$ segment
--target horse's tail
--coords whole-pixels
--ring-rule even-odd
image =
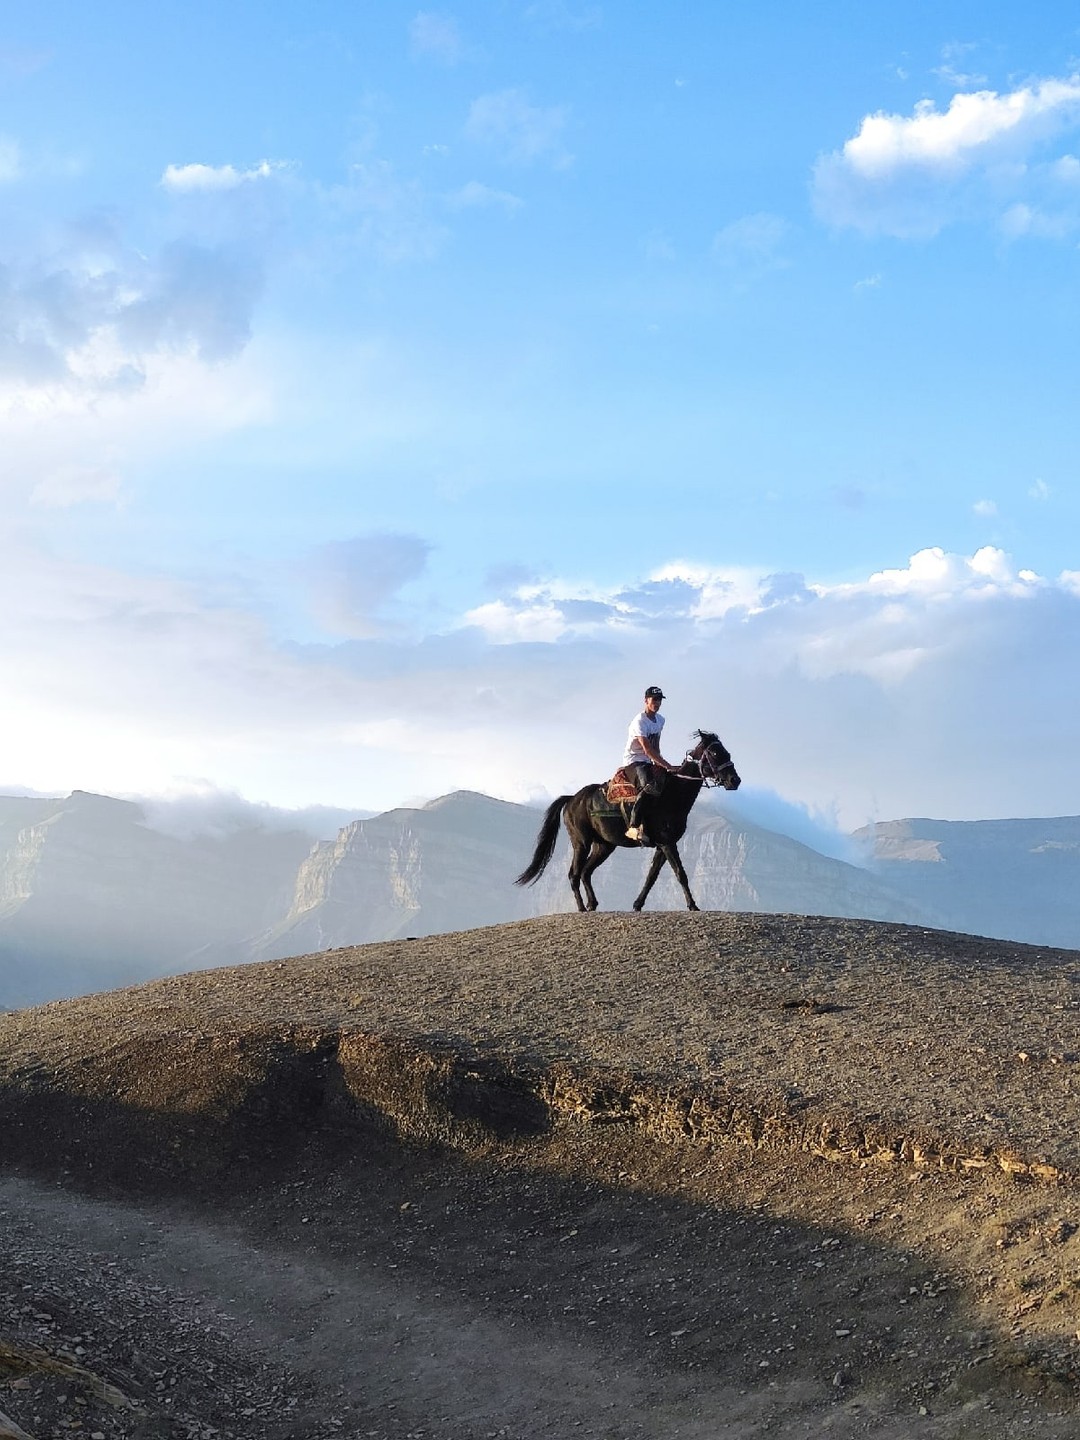
[[[519,885],[533,884],[541,876],[551,859],[555,848],[563,809],[573,797],[568,794],[558,798],[548,807],[539,833],[535,850],[530,864],[516,879],[515,883]]]

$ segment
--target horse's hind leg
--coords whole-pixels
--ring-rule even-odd
[[[648,873],[642,889],[633,903],[633,910],[638,912],[642,909],[646,899],[656,880],[667,858],[666,854],[661,848],[657,848],[654,852]]]
[[[597,839],[593,841],[589,856],[582,869],[581,880],[586,893],[588,910],[595,911],[598,907],[598,901],[591,882],[591,876],[600,865],[610,857],[616,847],[613,843]]]
[[[591,907],[587,907],[582,898],[581,889],[582,874],[588,857],[589,849],[588,843],[576,836],[572,836],[573,852],[568,876],[579,911],[584,911],[589,908],[595,908],[595,898],[592,894],[590,886],[586,886],[588,895],[592,896],[593,903]]]

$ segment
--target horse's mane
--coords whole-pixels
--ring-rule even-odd
[[[712,743],[717,742],[719,737],[716,733],[698,729],[693,732],[694,736],[700,741]]]

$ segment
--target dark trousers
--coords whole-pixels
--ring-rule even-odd
[[[637,789],[637,794],[630,815],[630,828],[640,824],[639,812],[644,796],[659,795],[662,791],[665,777],[663,771],[656,765],[646,762],[641,762],[625,767],[626,773],[633,781]]]

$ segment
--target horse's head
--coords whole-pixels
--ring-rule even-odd
[[[729,752],[715,733],[700,730],[695,732],[698,743],[688,754],[688,759],[696,763],[706,786],[721,786],[730,791],[738,790],[741,782]]]

